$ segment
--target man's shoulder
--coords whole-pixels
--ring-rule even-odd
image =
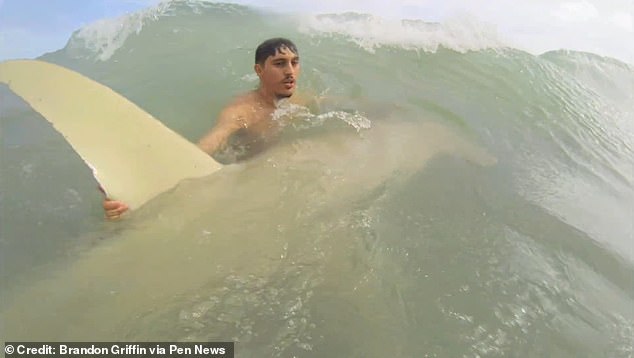
[[[253,107],[255,100],[254,96],[252,92],[248,92],[235,97],[234,97],[232,101],[223,108],[222,112],[226,114],[237,114]]]
[[[237,96],[222,109],[220,113],[220,117],[233,117],[241,115],[245,112],[245,109],[249,103],[249,99],[248,94],[242,94],[244,95]]]

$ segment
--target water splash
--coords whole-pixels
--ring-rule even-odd
[[[356,110],[347,111],[339,110],[335,110],[315,115],[311,112],[309,108],[300,105],[289,103],[283,103],[273,114],[273,119],[283,123],[289,123],[297,130],[303,130],[323,126],[326,122],[333,121],[338,121],[352,127],[358,132],[372,127],[372,122],[363,114]]]

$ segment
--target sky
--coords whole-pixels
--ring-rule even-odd
[[[233,2],[258,6],[280,11],[306,12],[311,13],[354,11],[368,13],[390,18],[417,18],[429,21],[442,21],[460,15],[469,15],[495,27],[500,35],[512,45],[536,53],[562,48],[587,51],[618,58],[634,64],[634,19],[633,0],[315,0],[229,0]],[[115,17],[156,4],[160,0],[0,0],[0,60],[12,58],[32,58],[64,47],[72,32],[98,19]]]

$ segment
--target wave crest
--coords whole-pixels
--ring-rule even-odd
[[[367,14],[349,13],[340,14],[327,14],[307,16],[303,19],[300,31],[310,34],[323,34],[333,36],[342,35],[366,50],[373,53],[376,48],[383,46],[397,46],[406,49],[422,50],[428,52],[436,52],[439,47],[445,47],[459,52],[476,51],[485,49],[506,47],[500,39],[495,28],[473,18],[465,16],[441,23],[432,23],[419,20],[393,20]]]

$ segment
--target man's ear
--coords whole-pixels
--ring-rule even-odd
[[[258,76],[259,77],[261,77],[263,70],[263,66],[257,63],[254,66],[254,70]]]

